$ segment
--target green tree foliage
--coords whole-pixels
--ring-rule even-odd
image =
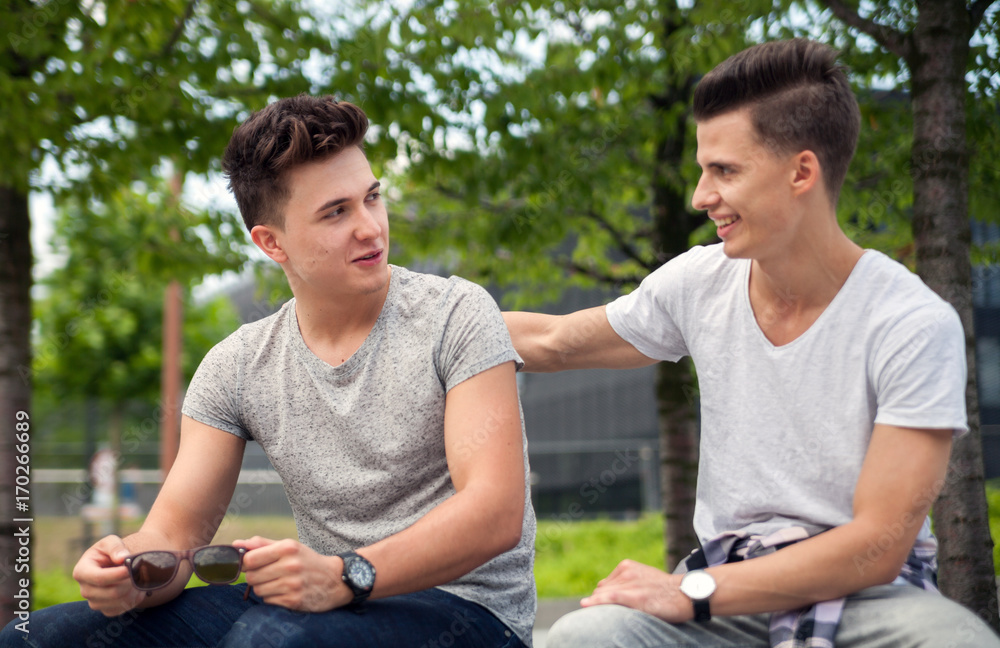
[[[231,218],[211,213],[194,213],[176,204],[167,188],[153,180],[117,190],[103,203],[73,199],[60,211],[52,247],[65,257],[65,265],[42,280],[45,296],[36,302],[37,332],[33,367],[36,390],[60,398],[92,397],[118,404],[135,399],[155,405],[159,397],[162,362],[162,326],[165,288],[174,279],[189,287],[206,275],[240,267],[245,257],[236,244],[243,241]],[[225,300],[195,305],[188,297],[185,307],[183,361],[184,376],[189,379],[209,348],[239,325],[238,317]]]
[[[56,1],[37,3],[24,0],[8,0],[0,17],[0,32],[4,37],[0,84],[6,114],[0,125],[0,144],[9,154],[0,166],[0,182],[21,188],[46,186],[45,179],[33,174],[47,158],[66,171],[71,192],[107,193],[114,190],[138,170],[150,168],[166,156],[186,170],[204,171],[219,154],[230,136],[235,116],[273,96],[295,94],[309,88],[301,69],[311,49],[324,43],[298,3],[233,1],[207,3],[187,0],[142,3],[126,0],[86,3]]]
[[[336,62],[325,75],[330,91],[363,104],[380,128],[375,146],[391,158],[402,156],[405,211],[393,226],[405,255],[447,257],[459,273],[525,289],[511,294],[514,304],[528,304],[551,298],[568,284],[631,286],[665,260],[651,208],[657,187],[668,186],[681,195],[672,217],[688,219],[681,169],[656,163],[662,147],[689,144],[685,105],[695,77],[717,60],[746,45],[743,29],[735,25],[740,5],[679,9],[673,2],[596,3],[577,8],[569,3],[422,2],[404,13],[374,13],[369,28],[354,37],[351,60]],[[721,12],[732,19],[729,27],[711,20]]]

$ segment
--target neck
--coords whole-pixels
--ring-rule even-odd
[[[835,218],[830,218],[830,225],[796,237],[793,243],[785,248],[783,253],[772,258],[754,259],[751,274],[751,290],[762,302],[780,306],[781,310],[793,313],[825,308],[833,299],[844,284],[863,253],[862,249],[847,237],[836,223]]]
[[[348,357],[364,342],[382,311],[391,282],[391,269],[388,280],[383,287],[371,293],[359,295],[318,295],[306,290],[292,290],[296,298],[295,309],[299,329],[306,344],[314,353],[334,365],[342,363]]]

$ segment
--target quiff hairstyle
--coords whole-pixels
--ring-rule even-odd
[[[222,166],[248,231],[261,224],[284,228],[283,209],[290,195],[287,183],[287,171],[302,164],[325,159],[353,146],[361,148],[368,128],[368,118],[360,108],[348,102],[339,102],[330,96],[317,97],[300,95],[277,101],[254,113],[235,129],[223,156]]]
[[[696,121],[703,121],[737,110],[746,109],[760,143],[776,154],[793,154],[805,150],[812,150],[820,161],[827,192],[832,203],[836,202],[856,147],[860,128],[860,113],[856,98],[850,87],[844,68],[837,63],[837,51],[823,44],[804,39],[793,39],[756,45],[730,57],[704,76],[695,89],[693,100],[693,113]]]

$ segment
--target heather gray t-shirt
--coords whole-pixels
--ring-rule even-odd
[[[875,423],[905,427],[953,429],[958,435],[967,429],[965,402],[966,373],[964,332],[956,311],[902,265],[874,250],[866,250],[836,296],[810,328],[789,344],[774,346],[761,331],[749,300],[750,260],[727,258],[720,244],[694,248],[651,273],[637,290],[607,305],[608,320],[618,334],[650,358],[674,361],[689,355],[697,368],[701,403],[700,459],[694,527],[703,542],[727,530],[765,535],[790,526],[802,526],[815,532],[851,521],[854,490]],[[926,521],[920,537],[930,537]]]
[[[388,293],[379,318],[362,346],[342,366],[330,366],[307,348],[299,331],[293,298],[276,314],[240,328],[208,352],[191,383],[184,401],[183,413],[204,424],[259,443],[281,477],[295,517],[300,541],[325,556],[365,546],[406,529],[455,492],[446,461],[443,428],[446,393],[454,386],[483,371],[512,360],[520,364],[497,305],[484,289],[466,280],[421,274],[393,265]],[[536,523],[530,500],[527,456],[525,452],[524,516],[521,541],[516,547],[441,588],[485,606],[530,644],[536,604],[533,574],[533,552]],[[522,418],[522,443],[526,449]]]

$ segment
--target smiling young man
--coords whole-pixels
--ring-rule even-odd
[[[505,313],[514,344],[530,372],[592,367],[628,368],[692,357],[699,379],[701,415],[700,464],[694,524],[702,545],[673,574],[626,559],[547,634],[547,647],[799,646],[999,646],[997,638],[977,616],[939,595],[935,588],[935,543],[926,516],[945,478],[952,438],[966,430],[964,334],[956,312],[903,266],[876,251],[860,249],[838,227],[835,205],[861,128],[858,106],[833,49],[804,39],[758,45],[730,58],[702,79],[693,96],[701,177],[691,203],[714,221],[721,243],[689,250],[651,274],[638,289],[606,306],[561,316]]]
[[[278,313],[240,328],[207,354],[186,393],[179,454],[141,531],[125,538],[105,537],[83,555],[74,572],[87,603],[66,604],[33,613],[31,646],[296,646],[403,646],[517,647],[530,644],[535,607],[533,568],[534,515],[531,507],[524,434],[515,381],[516,356],[497,305],[482,288],[464,280],[423,275],[388,263],[390,226],[380,187],[361,147],[369,121],[360,108],[328,98],[301,96],[276,102],[252,116],[234,132],[222,163],[253,242],[283,268],[294,296]],[[243,585],[183,589],[192,570],[187,563],[168,585],[148,593],[135,588],[125,561],[128,555],[153,550],[188,550],[211,542],[234,491],[247,439],[259,442],[281,477],[296,520],[298,540],[254,538],[234,543],[246,550],[242,565],[253,594],[245,601]],[[8,626],[1,645],[20,645],[21,635]]]

